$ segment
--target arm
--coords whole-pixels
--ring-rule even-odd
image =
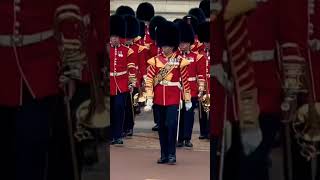
[[[188,69],[189,62],[186,59],[182,58],[180,65],[180,71],[182,84],[183,90],[183,98],[186,103],[189,102],[191,102],[191,92],[190,85],[188,80],[189,76]]]
[[[128,64],[127,65],[129,77],[129,84],[131,85],[135,85],[137,80],[136,77],[136,66],[137,54],[135,54],[133,50],[130,47],[127,54],[127,60]]]

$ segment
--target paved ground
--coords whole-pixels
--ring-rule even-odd
[[[175,166],[163,165],[159,165],[155,162],[159,157],[159,143],[157,133],[155,133],[150,130],[153,125],[152,114],[150,113],[145,113],[136,117],[136,126],[134,137],[130,139],[126,139],[123,147],[111,147],[111,157],[110,161],[111,167],[111,180],[179,180],[181,179],[186,180],[209,180],[210,165],[209,158],[209,141],[202,141],[198,140],[199,132],[199,124],[197,120],[195,124],[193,140],[194,147],[192,150],[180,149],[177,150],[177,163]]]

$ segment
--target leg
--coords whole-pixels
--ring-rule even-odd
[[[242,179],[247,179],[245,180],[251,179],[253,180],[258,179],[265,180],[269,180],[269,169],[270,163],[269,157],[271,153],[272,148],[275,141],[276,135],[280,127],[280,116],[281,115],[268,113],[269,114],[261,114],[260,119],[260,127],[262,131],[263,139],[261,143],[257,149],[251,154],[245,158],[244,163],[241,167],[243,167],[242,169],[244,173],[243,174]]]
[[[166,138],[167,134],[167,126],[166,128],[165,123],[164,108],[163,106],[155,105],[153,107],[154,112],[154,116],[158,119],[159,119],[159,129],[158,131],[160,144],[161,152],[161,156],[160,161],[162,158],[163,162],[166,162],[168,158],[168,153],[167,149],[168,145],[167,145],[168,143]]]
[[[16,143],[15,136],[15,115],[18,108],[4,107],[0,107],[0,115],[2,123],[2,127],[3,127],[0,133],[1,142],[3,142],[3,146],[4,153],[0,155],[0,159],[3,160],[2,164],[5,164],[2,176],[4,177],[8,177],[8,179],[16,179],[15,161],[14,161],[16,157],[15,152],[15,141]]]
[[[176,146],[177,130],[178,106],[173,105],[171,106],[166,106],[166,110],[165,115],[166,115],[165,122],[168,128],[168,136],[166,137],[168,142],[168,148],[169,158],[169,162],[171,159],[174,164],[176,160]]]
[[[203,108],[201,103],[200,103],[197,105],[202,107],[198,109],[202,111],[199,111],[199,115],[201,112],[201,119],[199,116],[200,131],[200,135],[199,139],[206,139],[208,138],[209,130],[209,121],[207,115],[207,114],[204,110],[204,108]]]
[[[193,128],[194,122],[194,110],[196,106],[197,100],[196,98],[192,98],[192,108],[190,110],[186,111],[186,114],[184,118],[185,122],[184,133],[185,146],[187,147],[191,147],[193,146],[191,142]]]
[[[16,163],[17,173],[16,175],[18,180],[28,179],[37,180],[41,180],[45,178],[47,172],[48,164],[47,165],[48,160],[49,142],[49,126],[50,128],[49,122],[50,118],[49,108],[47,104],[37,102],[33,101],[23,105],[23,107],[17,112],[16,119]]]
[[[115,133],[113,133],[113,139],[120,142],[117,144],[122,144],[122,139],[121,141],[123,130],[123,126],[125,115],[125,105],[127,94],[125,93],[121,93],[115,96],[115,100],[114,105],[115,103],[114,110],[114,129],[111,130]]]
[[[188,116],[187,112],[185,108],[185,107],[184,103],[183,106],[181,110],[180,111],[180,115],[179,130],[177,147],[183,147],[184,143],[183,145],[185,138],[184,140],[185,128],[186,130],[185,125],[186,127],[185,120],[186,116]]]

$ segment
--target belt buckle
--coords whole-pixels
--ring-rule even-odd
[[[11,45],[14,45],[20,47],[23,45],[23,36],[19,34],[18,34],[11,36]]]
[[[170,83],[168,81],[164,80],[162,81],[162,85],[168,86],[167,85]]]

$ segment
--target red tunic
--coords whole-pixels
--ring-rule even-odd
[[[118,46],[120,47],[114,47],[110,46],[110,95],[115,96],[113,95],[117,95],[118,92],[122,93],[127,92],[129,91],[128,87],[129,83],[129,77],[135,76],[135,74],[136,70],[134,61],[135,61],[134,55],[134,51],[131,49],[123,45]]]
[[[281,56],[276,57],[277,45],[281,48],[283,46],[287,44],[292,44],[297,47],[290,49],[295,49],[300,50],[306,47],[306,43],[305,38],[307,34],[305,26],[304,14],[306,13],[306,6],[307,1],[305,2],[297,0],[268,0],[265,2],[258,2],[257,7],[249,16],[248,33],[251,43],[252,50],[250,58],[254,63],[254,68],[256,75],[256,80],[258,91],[258,100],[261,112],[280,112],[280,107],[282,100],[282,91],[279,67],[279,64],[283,58],[287,57],[292,58],[287,55],[302,56],[297,53],[293,53],[285,54],[289,51],[293,51],[288,48],[282,48],[283,52]]]
[[[32,35],[47,32],[47,35],[52,34],[45,40],[40,40],[32,44],[16,47],[16,52],[12,46],[0,45],[0,52],[1,56],[0,65],[0,83],[2,86],[0,89],[0,105],[5,106],[17,106],[22,104],[22,86],[24,82],[34,98],[39,99],[49,96],[58,94],[60,92],[58,80],[58,69],[60,61],[60,54],[57,47],[57,43],[52,33],[54,24],[55,14],[57,10],[61,13],[66,12],[76,13],[80,7],[72,0],[46,0],[48,1],[39,0],[20,1],[4,0],[0,1],[0,21],[3,24],[0,29],[0,36],[11,37],[14,33],[18,36]],[[73,37],[76,27],[71,24],[62,27],[65,37]],[[4,42],[8,40],[0,40]]]
[[[148,98],[152,97],[154,104],[165,106],[174,105],[179,105],[180,100],[184,99],[190,101],[191,97],[190,92],[190,86],[188,80],[189,75],[188,74],[187,66],[189,63],[188,61],[180,56],[178,56],[174,53],[171,57],[167,57],[162,54],[154,57],[148,60],[149,65],[146,82],[146,90]],[[165,81],[171,83],[175,83],[175,84],[179,83],[181,87],[177,85],[166,85],[160,83],[153,88],[154,79],[161,69],[168,63],[169,59],[174,57],[176,61],[174,69],[165,77]],[[181,96],[181,89],[184,93],[184,96]],[[182,82],[180,84],[180,77]]]
[[[198,97],[198,96],[199,90],[198,92],[199,87],[199,83],[201,83],[204,85],[206,74],[206,58],[202,55],[197,53],[191,52],[190,52],[187,54],[183,54],[179,51],[177,54],[184,58],[188,60],[190,64],[188,66],[188,70],[189,76],[188,80],[190,85],[191,93],[191,97]]]
[[[86,47],[88,58],[93,69],[97,75],[101,72],[102,67],[105,63],[99,61],[103,61],[103,59],[98,59],[97,55],[105,53],[106,49],[106,42],[108,42],[107,37],[108,39],[108,33],[109,29],[107,24],[109,16],[105,13],[108,8],[109,3],[103,0],[97,0],[93,2],[86,0],[81,0],[81,7],[80,7],[83,18],[84,24],[86,28],[88,36],[88,41]],[[86,66],[83,73],[83,77],[82,82],[86,83],[90,82],[91,77],[88,70],[88,66]]]
[[[146,47],[144,46],[139,45],[135,43],[129,47],[134,51],[134,62],[136,66],[136,70],[137,84],[136,86],[141,88],[143,76],[147,75],[146,74],[147,59],[148,51]]]

